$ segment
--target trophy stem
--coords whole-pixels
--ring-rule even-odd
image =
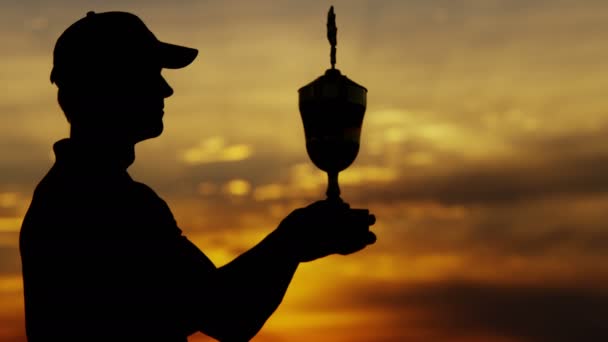
[[[338,176],[339,172],[328,172],[328,186],[326,194],[328,200],[336,200],[342,202],[342,200],[340,197],[340,190],[338,182]]]

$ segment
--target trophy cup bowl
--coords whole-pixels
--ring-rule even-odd
[[[321,77],[299,89],[299,109],[303,123],[306,141],[307,152],[313,164],[328,174],[328,182],[327,199],[341,201],[338,180],[338,173],[350,166],[357,156],[359,150],[361,129],[366,108],[367,89],[342,75],[339,70],[333,68],[328,70]]]

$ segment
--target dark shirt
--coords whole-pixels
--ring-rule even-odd
[[[204,285],[216,267],[198,248],[182,235],[167,204],[146,185],[133,181],[125,169],[133,162],[133,155],[113,156],[96,155],[89,150],[81,149],[68,139],[55,143],[56,162],[37,187],[22,226],[20,240],[23,270],[27,335],[30,341],[184,341],[189,334],[199,330],[204,303]]]

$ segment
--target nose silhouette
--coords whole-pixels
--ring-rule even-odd
[[[174,92],[173,88],[170,86],[163,76],[161,76],[161,92],[163,97],[166,98],[170,97]]]

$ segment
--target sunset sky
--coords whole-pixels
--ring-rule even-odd
[[[122,10],[137,13],[160,40],[199,48],[198,59],[186,69],[162,71],[176,93],[166,100],[163,136],[136,145],[137,162],[128,169],[133,178],[149,185],[169,204],[181,228],[219,267],[257,243],[294,209],[324,197],[327,176],[313,166],[306,153],[296,90],[319,76],[329,67],[329,45],[324,34],[328,6],[335,5],[338,33],[337,68],[369,91],[360,152],[355,164],[339,175],[343,198],[353,207],[370,209],[377,217],[377,244],[351,256],[333,256],[300,266],[282,305],[252,341],[381,342],[523,342],[608,341],[608,95],[608,1],[598,0],[476,0],[194,1],[68,1],[0,0],[0,83],[0,341],[25,341],[18,233],[34,188],[53,163],[52,143],[69,135],[69,126],[56,102],[56,87],[49,82],[54,44],[59,34],[88,11]],[[208,341],[201,333],[189,340]]]

